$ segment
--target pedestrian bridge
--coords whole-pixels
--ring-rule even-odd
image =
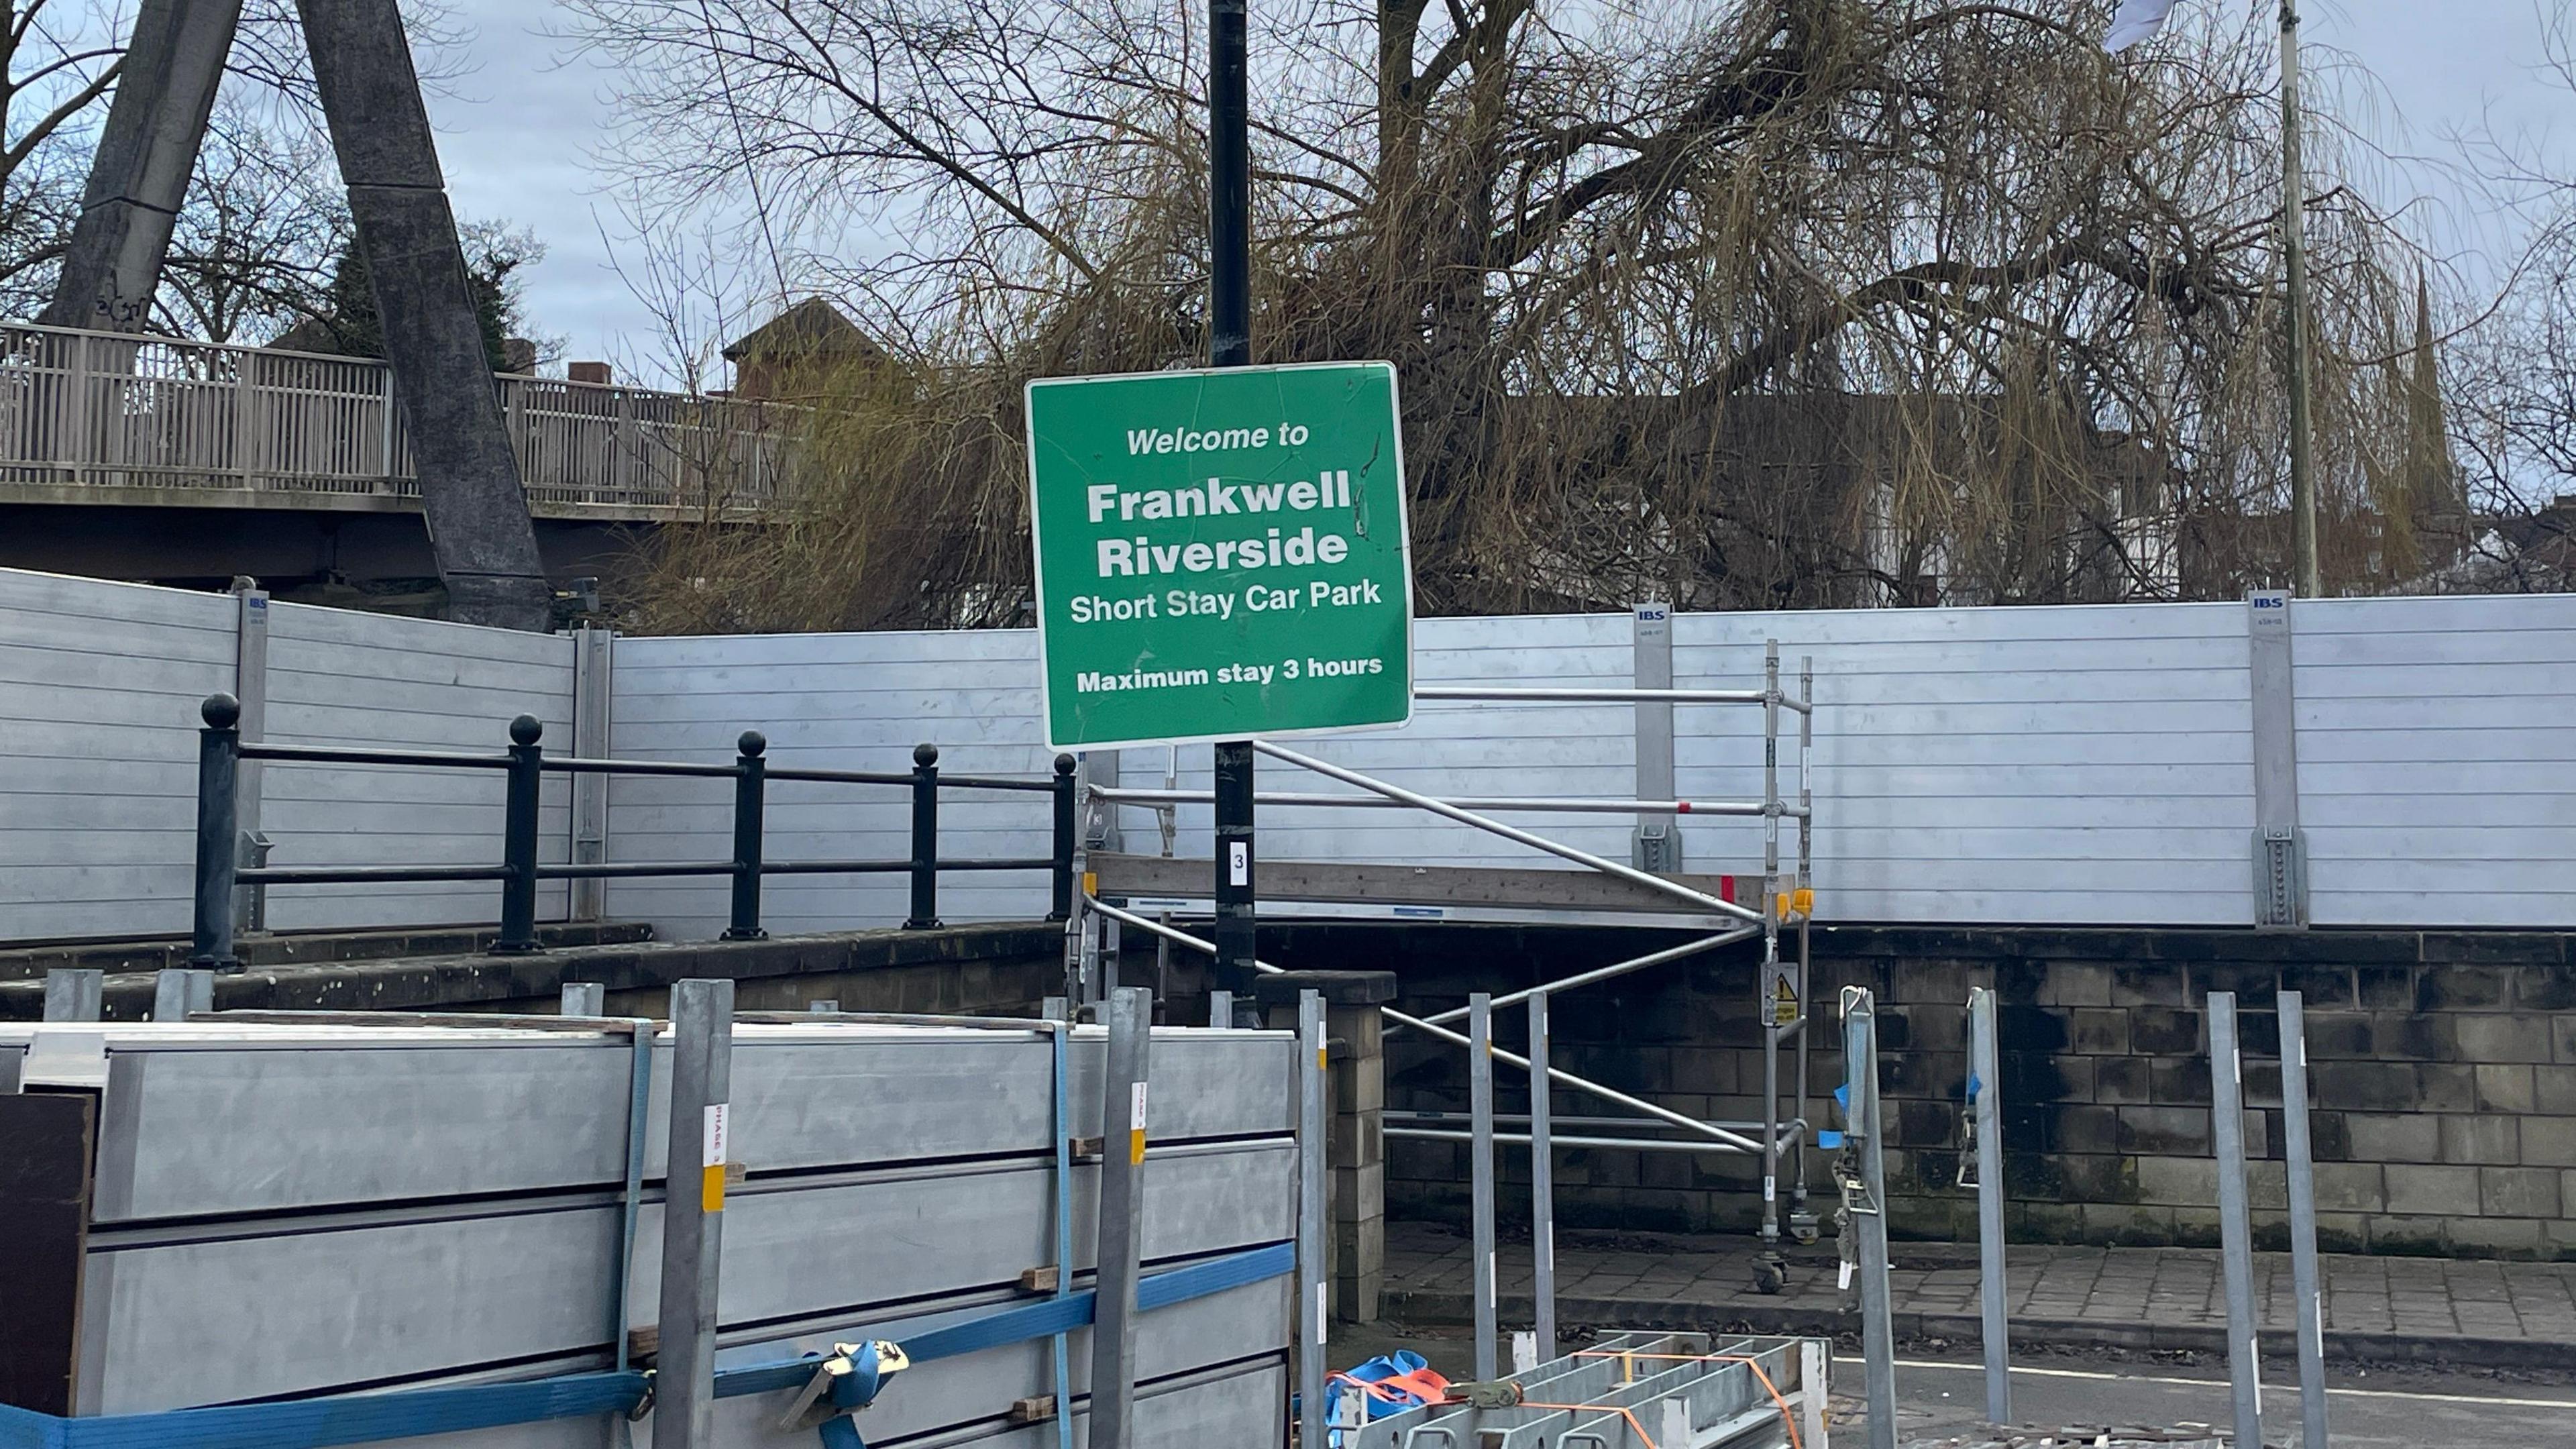
[[[418,513],[419,485],[390,368],[380,361],[0,322],[0,504]],[[778,498],[795,410],[771,403],[504,374],[493,379],[534,517],[601,522],[656,521],[759,510]]]

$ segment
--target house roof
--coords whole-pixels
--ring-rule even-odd
[[[883,358],[886,354],[854,323],[825,299],[816,297],[792,305],[723,349],[725,361]]]

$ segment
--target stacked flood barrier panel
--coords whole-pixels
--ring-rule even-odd
[[[29,940],[118,933],[135,936],[186,931],[192,879],[197,704],[206,694],[234,687],[236,605],[226,597],[0,569],[0,938]]]
[[[210,694],[265,695],[265,738],[286,743],[503,751],[510,719],[523,711],[540,718],[549,750],[568,753],[573,743],[573,646],[570,638],[0,568],[0,941],[145,938],[186,934],[191,918],[200,705]],[[503,783],[498,772],[271,764],[262,772],[258,826],[275,844],[272,865],[499,862]],[[488,922],[497,919],[499,889],[489,883],[290,886],[269,892],[269,925],[288,930]],[[540,858],[554,863],[569,858],[568,783],[549,777]],[[565,919],[564,883],[541,884],[539,919]]]
[[[29,1162],[89,1160],[77,1213],[55,1212],[22,1174],[0,1218],[21,1283],[77,1282],[77,1295],[17,1295],[0,1341],[0,1386],[18,1407],[78,1415],[125,1414],[261,1399],[549,1377],[610,1367],[633,1053],[624,1034],[481,1029],[201,1024],[0,1028],[0,1053],[31,1041],[25,1094],[0,1095],[0,1136]],[[894,1339],[1049,1295],[1024,1273],[1055,1264],[1053,1048],[1045,1031],[738,1023],[734,1032],[729,1156],[744,1172],[724,1198],[717,1367],[772,1362],[859,1338]],[[1293,1239],[1293,1054],[1287,1033],[1170,1030],[1151,1043],[1152,1130],[1144,1169],[1142,1259],[1148,1275]],[[1291,1279],[1277,1276],[1143,1314],[1137,1344],[1139,1445],[1271,1444],[1280,1430]],[[861,1424],[870,1445],[1052,1444],[1056,1426],[1009,1423],[1014,1402],[1053,1394],[1050,1343],[1037,1340],[925,1363],[895,1378]],[[656,1316],[669,1051],[656,1052],[638,1239],[627,1271],[632,1326],[648,1329]],[[1100,1137],[1104,1032],[1075,1028],[1066,1059],[1073,1135]],[[777,1429],[783,1395],[719,1400],[719,1445],[813,1443]],[[600,1444],[597,1419],[448,1436],[480,1448]],[[1072,1171],[1074,1286],[1090,1282],[1097,1168],[1087,1159]],[[1087,1391],[1088,1333],[1071,1338],[1076,1414]]]
[[[1766,640],[1779,640],[1789,688],[1811,658],[1815,681],[1816,874],[1823,917],[1840,921],[2051,924],[2241,924],[2253,921],[2254,764],[2246,605],[2233,603],[1683,615],[1674,620],[1674,680],[1683,687],[1758,686]],[[1676,726],[1680,792],[1692,798],[1759,798],[1763,743],[1758,712],[1683,709]],[[1714,819],[1682,823],[1695,868],[1742,870],[1761,859],[1759,821]]]
[[[2314,924],[2400,926],[2431,923],[2497,927],[2576,924],[2576,626],[2576,596],[2411,599],[2301,602],[2293,609],[2300,817],[2307,838]]]
[[[509,744],[508,723],[522,713],[538,718],[549,753],[574,752],[574,655],[572,639],[276,602],[268,608],[265,739],[283,744],[439,750],[498,755]],[[500,860],[505,780],[499,771],[271,763],[261,765],[262,830],[276,842],[268,863],[277,866],[491,864]],[[496,918],[499,891],[492,882],[279,886],[268,891],[268,923],[281,930],[477,922]],[[541,786],[540,862],[555,865],[569,860],[571,780],[550,774]],[[537,919],[556,922],[567,918],[567,883],[549,879],[538,886]]]
[[[2254,729],[2246,603],[2212,603],[1687,614],[1673,618],[1674,683],[1680,687],[1758,688],[1764,641],[1778,639],[1790,688],[1804,658],[1816,664],[1816,889],[1826,919],[1930,924],[2246,925],[2254,922]],[[2315,925],[2560,927],[2575,923],[2576,791],[2562,785],[2576,738],[2576,596],[2305,600],[2291,604],[2297,765]],[[913,740],[969,741],[977,770],[1042,772],[1031,631],[934,632],[620,641],[613,712],[621,752],[719,759],[746,721],[796,743],[799,763],[902,770]],[[1424,703],[1406,728],[1303,739],[1300,751],[1432,795],[1624,795],[1634,787],[1633,713],[1623,705]],[[1421,683],[1624,687],[1633,680],[1633,624],[1622,615],[1422,619],[1415,635]],[[1263,858],[1555,868],[1544,855],[1412,812],[1268,807],[1262,813]],[[610,801],[612,850],[671,858],[723,848],[723,797],[703,783],[620,781]],[[1678,793],[1693,799],[1758,799],[1763,730],[1758,708],[1678,706],[1675,720]],[[647,917],[668,936],[712,935],[725,923],[720,886],[612,888],[612,915]],[[900,920],[893,883],[816,878],[797,899],[798,928],[852,928]],[[861,853],[901,834],[901,802],[817,803],[798,817],[817,854]],[[1759,822],[1695,818],[1682,822],[1687,870],[1740,873],[1759,866]],[[1504,814],[1511,823],[1625,861],[1633,819]],[[954,918],[1032,913],[1038,887],[998,877],[960,900]],[[1122,785],[1160,786],[1166,752],[1148,747],[1117,752]],[[1026,853],[1041,823],[986,816],[993,854]],[[1209,854],[1209,809],[1180,809],[1177,854]],[[1343,788],[1287,766],[1264,763],[1263,787],[1302,792]],[[1209,789],[1207,749],[1190,746],[1176,758],[1181,789]],[[1150,813],[1122,812],[1129,851],[1160,850]]]
[[[1038,651],[1033,630],[950,630],[618,640],[611,708],[611,753],[624,757],[729,763],[742,728],[762,730],[772,768],[819,767],[907,774],[920,744],[934,744],[943,773],[1045,778],[1053,767],[1037,712]],[[903,859],[910,853],[911,806],[905,790],[773,781],[766,805],[766,834],[774,859]],[[611,859],[723,859],[731,843],[731,790],[724,781],[626,776],[609,786]],[[764,922],[779,934],[900,923],[907,917],[908,884],[900,874],[781,877],[764,883]],[[941,854],[958,859],[1043,857],[1049,852],[1051,820],[1041,805],[1016,794],[949,792],[940,801]],[[951,873],[940,881],[940,915],[949,922],[1033,919],[1047,914],[1048,887],[1043,877],[1006,873]],[[724,928],[728,897],[724,881],[704,878],[608,882],[611,918],[715,923],[708,936]]]

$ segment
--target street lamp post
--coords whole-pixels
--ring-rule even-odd
[[[2307,282],[2304,237],[2304,189],[2301,161],[2300,71],[2297,0],[2282,0],[2279,16],[2282,73],[2281,102],[2283,121],[2283,242],[2287,292],[2286,359],[2288,376],[2291,479],[2295,571],[2294,588],[2299,596],[2321,596],[2317,527],[2317,501],[2312,454]]]
[[[1212,366],[1225,367],[1249,364],[1248,0],[1209,0],[1210,165],[1210,345]],[[1214,747],[1214,988],[1231,992],[1239,1024],[1258,1024],[1253,990],[1256,905],[1254,831],[1255,755],[1251,740],[1217,742]]]

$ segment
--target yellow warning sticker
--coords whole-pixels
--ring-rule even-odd
[[[1775,978],[1773,997],[1773,1025],[1783,1027],[1794,1024],[1799,1018],[1799,999],[1790,979],[1785,973]]]
[[[1141,1164],[1146,1152],[1148,1087],[1146,1082],[1140,1081],[1133,1084],[1131,1104],[1130,1153],[1131,1166]]]
[[[728,1104],[710,1104],[704,1110],[701,1204],[703,1212],[714,1213],[723,1209],[726,1180],[726,1158],[728,1146]]]

